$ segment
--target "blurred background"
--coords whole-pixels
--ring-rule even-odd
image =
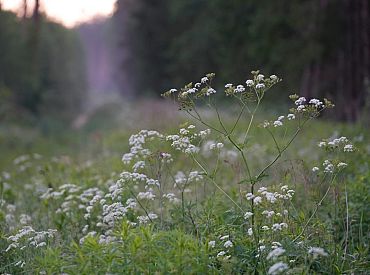
[[[38,126],[46,133],[55,130],[83,127],[96,113],[113,112],[140,104],[147,109],[158,108],[159,95],[170,88],[182,86],[186,83],[198,80],[207,73],[214,72],[217,76],[215,86],[221,88],[226,83],[244,83],[252,69],[260,69],[265,75],[276,74],[283,78],[283,82],[277,86],[271,94],[271,108],[285,104],[288,95],[294,93],[309,97],[327,97],[336,103],[335,114],[331,119],[354,122],[358,121],[368,123],[370,100],[370,2],[366,0],[283,0],[279,1],[257,0],[44,0],[0,0],[0,123],[7,125],[11,123]]]

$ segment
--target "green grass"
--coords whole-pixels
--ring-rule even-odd
[[[274,209],[289,209],[288,229],[277,233],[259,231],[259,240],[264,239],[265,251],[258,251],[256,240],[247,234],[248,225],[238,207],[245,210],[249,207],[244,195],[249,189],[249,184],[239,184],[244,175],[240,160],[232,163],[221,157],[218,162],[214,155],[202,158],[212,169],[219,166],[213,179],[229,198],[206,177],[188,187],[190,192],[181,192],[173,187],[174,179],[169,176],[164,167],[154,171],[148,171],[159,168],[155,158],[148,160],[151,168],[146,172],[153,177],[161,177],[168,191],[176,192],[181,203],[173,204],[157,201],[143,203],[143,207],[127,213],[126,218],[118,219],[110,233],[114,240],[107,243],[98,243],[105,230],[98,226],[102,213],[99,204],[95,205],[88,220],[84,218],[89,201],[82,203],[80,195],[90,188],[96,188],[105,194],[113,183],[118,180],[122,171],[132,169],[130,165],[122,164],[121,157],[129,150],[128,137],[142,129],[155,129],[167,134],[176,134],[179,125],[187,121],[185,116],[172,111],[159,114],[135,107],[123,112],[131,115],[127,118],[119,113],[109,114],[104,110],[101,115],[96,114],[83,129],[44,134],[41,130],[4,124],[0,129],[0,167],[1,177],[0,193],[2,202],[0,209],[0,273],[21,274],[225,274],[250,274],[257,272],[264,274],[275,261],[266,259],[273,241],[279,241],[287,252],[278,258],[289,265],[288,274],[364,274],[369,273],[370,181],[370,132],[359,125],[342,124],[320,119],[311,122],[277,163],[269,169],[265,178],[255,188],[263,186],[276,190],[285,184],[296,191],[290,203],[275,204]],[[324,201],[308,224],[304,226],[315,211],[316,204],[324,195],[328,185],[327,181],[322,181],[310,170],[314,166],[319,166],[327,155],[316,146],[320,139],[335,136],[349,136],[358,150],[347,157],[348,168],[340,174]],[[272,140],[263,128],[254,127],[250,135],[247,157],[254,175],[277,154]],[[28,244],[27,237],[20,241],[20,247],[5,252],[10,243],[8,238],[24,226],[20,224],[20,214],[28,214],[32,219],[26,223],[38,231],[57,229],[54,237],[45,239],[46,246],[36,248]],[[182,170],[186,172],[196,169],[193,162],[161,142],[155,141],[150,145],[153,152],[169,151],[176,159],[170,171]],[[139,213],[144,214],[143,209],[159,213],[161,208],[164,216],[146,225],[132,225]],[[40,198],[49,187],[56,191],[65,184],[71,184],[79,188],[76,192],[69,188],[60,197]],[[323,248],[330,256],[314,258],[306,253],[310,246]],[[123,204],[137,191],[133,186],[122,191],[120,200]],[[264,120],[276,117],[272,112],[264,111],[257,116],[255,126]],[[226,127],[231,128],[233,114],[230,110],[223,110]],[[276,135],[283,143],[293,130],[283,131],[277,130]],[[234,245],[226,249],[220,236],[228,235]],[[240,123],[235,132],[242,134],[248,123],[246,119]],[[226,147],[231,145],[213,132],[208,139],[224,142]],[[29,159],[17,164],[12,163],[19,155],[28,155]],[[79,241],[90,231],[97,232],[94,236],[87,237],[83,243]],[[223,249],[231,258],[216,257]],[[217,125],[217,121],[211,114],[207,119],[213,125]],[[213,249],[208,243],[214,239],[216,243]],[[264,222],[263,214],[255,217]],[[15,205],[15,210],[9,209],[9,205]],[[25,265],[16,265],[21,260]],[[88,230],[82,230],[88,224]],[[204,128],[198,123],[197,128]]]

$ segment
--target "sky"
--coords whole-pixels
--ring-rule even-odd
[[[68,27],[72,27],[79,23],[88,21],[93,18],[99,16],[108,16],[112,14],[114,10],[114,5],[117,0],[40,0],[41,10],[45,12],[48,16],[56,21],[61,23]],[[6,10],[11,10],[16,12],[22,16],[22,12],[23,0],[0,0],[2,4],[2,8]],[[31,13],[34,5],[34,0],[28,0],[28,11]]]

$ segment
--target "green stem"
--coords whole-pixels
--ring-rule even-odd
[[[246,107],[246,105],[244,104],[240,111],[236,121],[234,124],[234,125],[231,130],[229,134],[230,135],[232,134],[236,127]]]
[[[141,203],[134,193],[130,190],[130,192],[135,199],[143,210],[144,210],[145,213],[149,219],[152,224],[153,222],[151,218],[150,218],[149,214],[145,208]]]
[[[309,224],[313,218],[316,214],[319,208],[324,200],[328,194],[331,188],[331,185],[334,181],[336,177],[336,175],[335,174],[329,184],[329,186],[326,191],[325,193],[319,202],[317,203],[314,211],[304,226],[302,230],[293,240],[293,242],[294,242],[301,237],[307,228]]]
[[[252,113],[251,116],[247,129],[245,135],[243,144],[246,144],[247,139],[249,134],[249,132],[251,128],[252,122],[253,124],[254,117],[259,107],[261,100],[262,99],[258,98],[257,104]]]
[[[190,111],[187,110],[186,112],[193,118],[197,120],[206,126],[215,131],[223,135],[225,135],[225,133],[216,128],[204,121],[194,107],[193,111],[194,110],[197,115],[198,116],[193,115]]]
[[[256,180],[259,180],[262,175],[264,175],[264,174],[270,167],[276,163],[276,162],[282,155],[287,149],[297,136],[301,130],[302,130],[304,125],[308,120],[307,120],[300,126],[299,126],[294,134],[287,144],[280,150],[279,151],[278,155],[276,156],[274,160],[270,162],[267,166],[262,169],[260,173],[256,176]]]

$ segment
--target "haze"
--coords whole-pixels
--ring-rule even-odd
[[[41,4],[41,10],[45,12],[49,17],[63,24],[68,27],[72,27],[79,23],[88,21],[96,17],[108,16],[113,13],[114,9],[115,0],[40,0]],[[23,4],[23,0],[0,0],[3,9],[10,10],[14,11],[21,15],[23,13],[22,8]],[[28,0],[28,11],[31,12],[33,8],[34,4],[34,0]]]

